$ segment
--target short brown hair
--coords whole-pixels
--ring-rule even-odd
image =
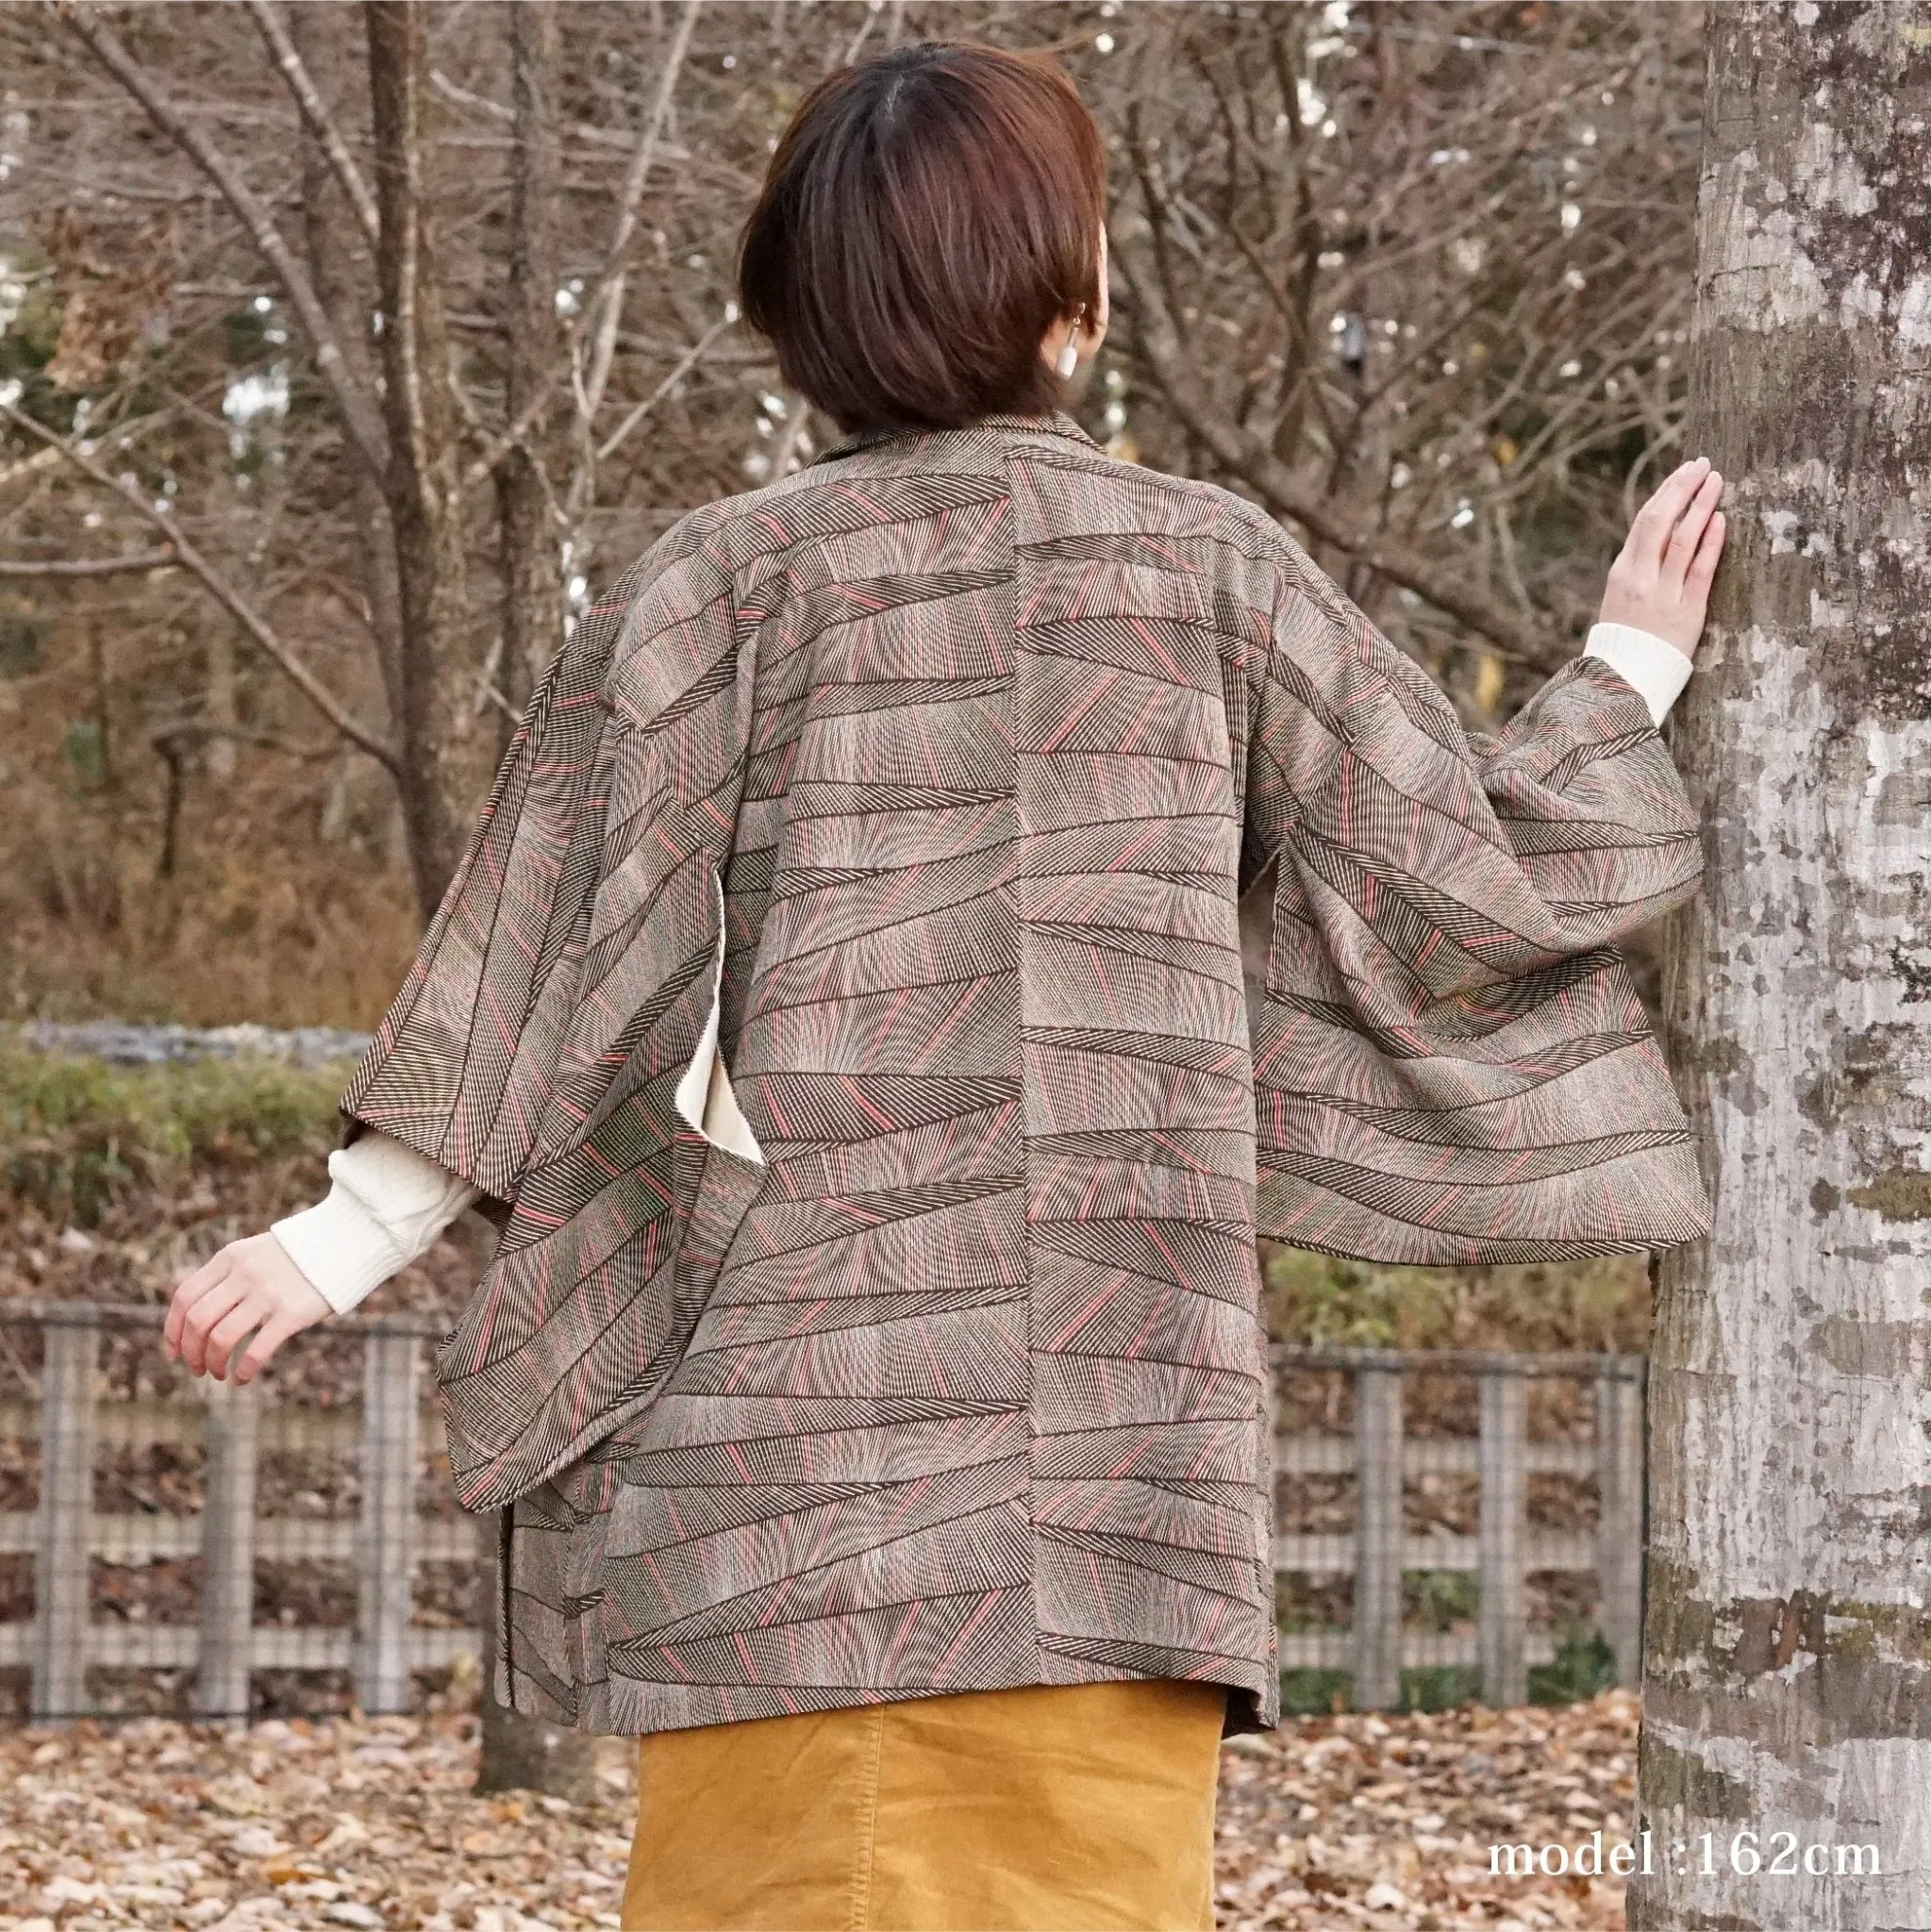
[[[802,103],[777,147],[740,246],[740,281],[746,320],[774,343],[783,378],[847,432],[885,427],[957,427],[990,413],[1043,413],[1058,405],[1061,382],[1039,356],[1040,339],[1055,320],[1098,308],[1097,261],[1106,194],[1105,146],[1069,77],[1052,60],[974,43],[929,42],[898,48],[824,77]]]

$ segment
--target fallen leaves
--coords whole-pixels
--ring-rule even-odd
[[[235,1776],[213,1781],[206,1789],[203,1801],[216,1809],[234,1817],[250,1817],[269,1814],[276,1808],[273,1795],[250,1776]]]
[[[598,1795],[585,1807],[540,1794],[474,1795],[477,1724],[472,1713],[270,1723],[228,1729],[158,1719],[0,1733],[0,1932],[581,1932],[616,1927],[635,1804],[633,1740],[600,1740]],[[1277,1735],[1232,1740],[1223,1755],[1217,1899],[1222,1932],[1473,1932],[1606,1931],[1623,1924],[1621,1882],[1610,1878],[1493,1877],[1487,1869],[1490,1841],[1576,1844],[1600,1826],[1610,1843],[1627,1835],[1633,1799],[1637,1701],[1614,1691],[1576,1707],[1288,1719]]]
[[[497,1832],[486,1829],[469,1833],[459,1842],[459,1849],[472,1857],[493,1857],[513,1856],[516,1845]]]
[[[633,1740],[602,1740],[598,1798],[587,1808],[535,1794],[475,1797],[476,1720],[469,1713],[427,1717],[274,1721],[236,1729],[156,1719],[0,1733],[0,1932],[123,1932],[129,1926],[222,1932],[583,1932],[615,1925],[634,1813]]]
[[[1496,1841],[1575,1847],[1600,1827],[1609,1847],[1631,1834],[1639,1705],[1633,1694],[1610,1690],[1582,1706],[1490,1710],[1473,1706],[1440,1714],[1354,1714],[1285,1721],[1277,1736],[1234,1740],[1224,1753],[1218,1823],[1217,1916],[1222,1932],[1337,1932],[1342,1927],[1402,1932],[1538,1932],[1547,1927],[1622,1932],[1623,1886],[1619,1877],[1491,1875],[1489,1847]]]

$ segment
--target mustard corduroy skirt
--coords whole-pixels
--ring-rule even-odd
[[[621,1912],[623,1932],[1211,1932],[1214,1795],[1226,1690],[1217,1685],[1140,1680],[957,1693],[655,1733],[640,1740],[638,1820]]]

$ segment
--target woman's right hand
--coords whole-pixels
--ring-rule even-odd
[[[328,1302],[300,1271],[273,1233],[267,1232],[229,1243],[177,1284],[164,1324],[164,1346],[169,1357],[180,1359],[196,1376],[206,1373],[241,1385],[253,1380],[285,1340],[326,1318],[333,1311]],[[257,1329],[229,1378],[227,1372],[238,1342]]]
[[[1621,553],[1611,568],[1598,619],[1651,632],[1692,658],[1703,633],[1710,586],[1724,541],[1725,519],[1718,508],[1723,480],[1704,457],[1683,464],[1659,486],[1638,513]]]

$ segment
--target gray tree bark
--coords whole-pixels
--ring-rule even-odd
[[[514,0],[508,10],[509,83],[514,120],[508,264],[505,281],[506,421],[518,422],[539,402],[561,353],[561,335],[556,305],[558,283],[558,198],[559,179],[558,86],[560,31],[554,0]],[[538,419],[523,444],[508,453],[496,473],[501,556],[503,649],[497,683],[510,711],[521,713],[550,658],[563,641],[564,603],[560,525],[539,454],[549,441],[546,421]],[[506,748],[515,722],[506,714],[501,736]]]
[[[1698,672],[1674,726],[1673,747],[1706,825],[1705,886],[1673,923],[1663,988],[1668,1043],[1701,1126],[1716,1215],[1711,1237],[1661,1257],[1651,1377],[1652,1502],[1640,1804],[1656,1871],[1631,1883],[1630,1926],[1802,1931],[1931,1925],[1931,10],[1905,0],[1771,5],[1711,7],[1690,441],[1729,478],[1730,542]]]
[[[425,923],[432,916],[461,857],[477,788],[465,739],[472,735],[469,705],[474,675],[467,594],[468,562],[449,338],[438,266],[433,197],[427,176],[432,156],[424,0],[369,0],[366,9],[376,202],[381,215],[376,267],[382,319],[383,411],[390,441],[386,491],[397,568],[401,625],[398,691],[404,757],[397,776],[418,902]]]
[[[302,131],[302,203],[307,258],[316,294],[330,321],[351,381],[371,398],[378,393],[369,332],[375,303],[373,264],[359,259],[355,223],[319,137],[305,122]],[[402,712],[403,625],[393,535],[384,493],[385,475],[361,459],[350,441],[350,482],[361,591],[381,675],[391,734]],[[304,4],[288,10],[289,32],[309,74],[340,115],[347,86],[353,17],[343,9]]]
[[[556,92],[559,61],[559,14],[551,0],[513,0],[508,11],[509,90],[514,118],[508,258],[505,299],[507,355],[506,418],[520,419],[547,380],[561,345],[557,315],[558,146]],[[526,444],[508,452],[496,475],[504,641],[496,681],[510,708],[520,713],[549,658],[562,641],[563,594],[559,533],[545,477],[530,446],[544,443],[543,425],[536,424]],[[494,1698],[498,1630],[498,1513],[478,1520],[482,1578],[479,1792],[527,1788],[586,1803],[594,1788],[594,1745],[591,1734],[508,1710]],[[500,719],[504,745],[516,721]]]
[[[508,1710],[494,1697],[496,1657],[501,1639],[499,1607],[501,1580],[498,1554],[502,1512],[492,1510],[477,1518],[477,1615],[482,1678],[478,1696],[481,1733],[478,1771],[473,1789],[479,1793],[528,1789],[586,1805],[595,1790],[595,1748],[592,1734]]]

